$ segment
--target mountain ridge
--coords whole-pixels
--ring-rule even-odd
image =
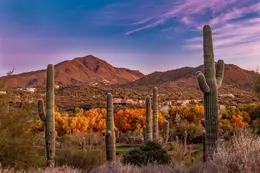
[[[127,88],[135,87],[152,86],[173,87],[177,85],[193,85],[197,84],[195,73],[199,70],[204,72],[204,64],[196,67],[191,67],[187,66],[175,69],[164,71],[158,71],[145,75],[138,70],[133,70],[122,67],[115,67],[107,62],[92,55],[81,57],[77,57],[71,60],[66,60],[56,64],[55,67],[55,84],[60,85],[72,85],[85,84],[93,86],[99,86],[108,85],[120,87],[129,87]],[[236,65],[232,64],[225,64],[224,85],[227,85],[242,89],[251,90],[256,72],[243,69]],[[40,85],[45,85],[46,78],[45,69],[34,71],[26,72],[9,76],[0,77],[0,80],[5,80],[7,84],[14,86],[29,87]]]
[[[115,67],[103,60],[91,55],[81,57],[77,57],[71,60],[66,60],[61,62],[54,65],[55,69],[55,84],[61,85],[76,84],[98,84],[102,83],[105,84],[112,83],[110,84],[117,83],[126,83],[138,79],[145,75],[138,70],[133,70],[121,67]],[[15,86],[24,87],[30,87],[40,85],[44,85],[46,78],[46,69],[39,70],[28,72],[23,72],[23,73],[0,77],[0,80],[5,80],[7,84]]]

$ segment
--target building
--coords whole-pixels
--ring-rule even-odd
[[[5,95],[6,93],[6,91],[0,91],[0,95]]]

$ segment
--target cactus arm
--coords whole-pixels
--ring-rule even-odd
[[[44,122],[46,121],[46,115],[44,107],[44,103],[42,99],[38,100],[38,111],[40,119]]]
[[[199,85],[201,91],[206,94],[210,92],[210,88],[207,83],[205,77],[202,72],[198,71],[196,74]]]
[[[221,88],[220,87],[222,84],[224,73],[224,61],[223,60],[219,60],[217,63],[216,76],[217,88]]]

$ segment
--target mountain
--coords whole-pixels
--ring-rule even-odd
[[[58,85],[69,85],[86,84],[94,86],[102,84],[121,84],[131,82],[140,78],[145,75],[136,70],[132,70],[124,68],[118,68],[113,66],[105,61],[91,55],[87,55],[89,56],[75,58],[72,60],[67,60],[55,65],[55,83]],[[13,86],[30,87],[40,85],[44,86],[46,79],[46,70],[40,70],[38,71],[28,72],[15,75],[1,77],[0,80],[5,80],[6,83]]]
[[[204,67],[203,65],[196,67],[185,67],[168,71],[164,72],[155,72],[145,76],[135,81],[126,84],[120,85],[125,87],[148,86],[162,86],[173,87],[179,84],[180,85],[197,85],[197,81],[195,75],[195,73],[199,70],[203,72],[204,72]],[[256,72],[243,69],[235,65],[231,64],[225,64],[224,77],[223,85],[236,87],[244,90],[248,90],[252,89],[253,84],[254,80],[254,76],[256,75]]]

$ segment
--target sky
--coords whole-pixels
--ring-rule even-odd
[[[215,52],[215,60],[222,59],[227,63],[235,64],[245,69],[256,70],[260,63],[260,0],[254,0],[36,0],[0,0],[0,76],[15,67],[15,73],[18,73],[46,68],[49,63],[55,64],[67,60],[88,55],[94,55],[117,67],[124,67],[140,71],[146,74],[156,71],[165,71],[186,66],[194,67],[203,64],[202,27],[207,24],[211,26],[213,31],[213,43]]]

